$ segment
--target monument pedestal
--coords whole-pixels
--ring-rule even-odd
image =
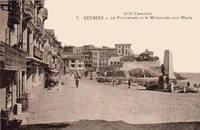
[[[164,83],[164,90],[167,90],[168,88],[168,84],[166,83]]]

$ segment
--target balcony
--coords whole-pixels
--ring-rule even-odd
[[[42,21],[39,17],[35,17],[35,23],[36,29],[40,30],[41,33],[43,33],[43,25]]]
[[[39,59],[42,60],[43,60],[43,52],[40,50],[35,46],[33,48],[33,55],[34,57]]]
[[[26,54],[25,52],[18,49],[2,42],[0,42],[0,62],[3,62],[4,66],[3,70],[4,69],[9,70],[23,70],[23,71],[25,70],[26,60]]]
[[[11,23],[16,24],[20,24],[20,7],[18,1],[14,0],[15,1],[9,1],[9,19]]]
[[[33,19],[34,17],[34,6],[31,0],[24,0],[23,7],[23,11],[25,14],[27,19]]]
[[[6,48],[4,43],[0,42],[0,62],[3,61],[5,61],[5,58]]]
[[[41,13],[43,21],[45,21],[48,17],[48,10],[45,8],[43,8],[39,11],[41,11]]]
[[[35,0],[35,2],[38,6],[39,9],[43,8],[44,4],[44,0]]]

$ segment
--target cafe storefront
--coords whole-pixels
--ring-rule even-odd
[[[14,107],[14,106],[17,102],[17,99],[20,99],[21,95],[22,94],[26,92],[26,53],[23,51],[10,46],[9,45],[2,42],[0,42],[0,94],[1,96],[0,97],[3,104],[1,104],[0,109],[8,108],[12,114]]]

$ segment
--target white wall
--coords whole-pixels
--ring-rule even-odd
[[[134,68],[145,68],[156,67],[160,67],[161,63],[160,61],[144,61],[140,62],[123,62],[123,66],[122,66],[121,70],[130,70]]]

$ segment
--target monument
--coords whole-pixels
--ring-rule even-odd
[[[164,63],[165,71],[165,75],[168,76],[169,80],[174,80],[177,78],[174,76],[173,65],[173,59],[172,54],[169,50],[165,50],[164,55]]]
[[[169,50],[165,50],[164,55],[164,62],[161,66],[161,70],[162,74],[159,78],[159,89],[170,90],[172,93],[174,90],[174,86],[173,81],[177,78],[174,76],[173,65],[173,61],[172,54]]]

